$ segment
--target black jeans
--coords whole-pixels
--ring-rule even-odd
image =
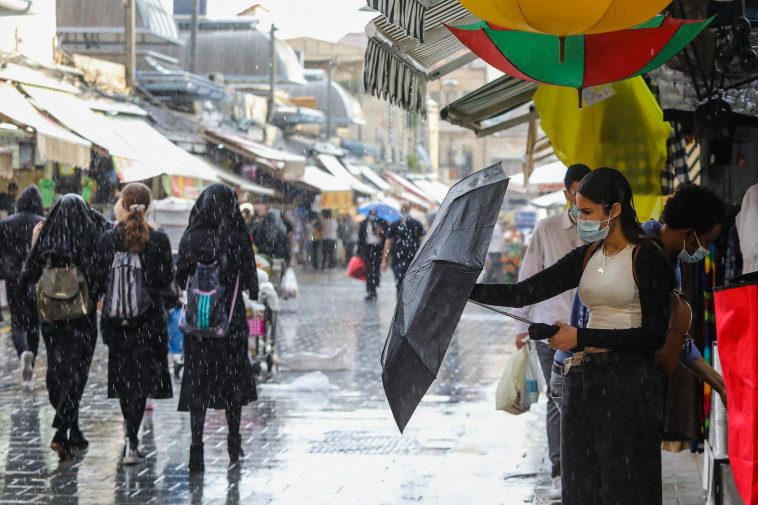
[[[76,424],[81,399],[88,379],[88,375],[96,343],[97,333],[94,321],[85,316],[76,320],[51,323],[42,323],[41,327],[43,339],[46,347],[48,364],[46,380],[50,403],[56,411],[52,426],[63,431]]]
[[[363,249],[363,259],[366,269],[367,280],[366,283],[367,293],[370,295],[376,295],[376,289],[379,285],[381,270],[380,272],[382,250],[383,248],[381,244],[371,245],[366,244]]]
[[[561,420],[561,465],[563,481],[562,505],[660,505],[662,501],[660,414],[660,400],[658,392],[660,378],[653,357],[608,352],[588,355],[581,365],[573,367],[564,377]]]
[[[322,242],[322,249],[323,253],[321,265],[322,270],[329,268],[334,268],[336,265],[336,250],[337,242],[336,240],[324,239]]]
[[[36,285],[30,285],[23,296],[16,296],[16,289],[17,285],[15,279],[8,279],[6,282],[6,291],[8,295],[8,302],[11,316],[12,340],[17,353],[19,356],[26,351],[31,351],[35,356],[38,355],[40,335],[39,322],[35,297]]]

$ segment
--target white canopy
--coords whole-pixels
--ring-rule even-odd
[[[551,163],[535,168],[530,177],[529,176],[528,187],[524,182],[524,177],[523,173],[518,174],[511,176],[508,188],[510,190],[522,193],[542,193],[555,191],[564,189],[564,184],[563,182],[567,169],[566,165],[559,161]]]

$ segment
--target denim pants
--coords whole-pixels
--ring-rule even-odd
[[[562,505],[660,505],[662,501],[660,414],[660,399],[658,392],[660,378],[653,357],[608,352],[588,355],[580,365],[572,367],[564,377],[561,420],[561,465],[563,481]]]
[[[398,297],[404,276],[410,265],[410,260],[397,260],[393,258],[392,263],[392,269],[395,279],[396,293]]]
[[[546,428],[548,444],[548,452],[552,467],[551,472],[551,477],[557,477],[561,475],[560,456],[560,412],[557,405],[554,401],[548,401],[546,412]],[[551,367],[554,362],[555,350],[551,349],[546,345],[538,342],[536,348],[538,355],[541,369],[547,385],[547,396],[552,398]]]

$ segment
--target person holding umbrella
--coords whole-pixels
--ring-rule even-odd
[[[521,307],[549,299],[575,287],[589,312],[587,327],[579,329],[557,321],[558,331],[547,340],[550,348],[577,351],[571,365],[564,373],[561,428],[561,467],[563,482],[562,505],[612,504],[662,504],[659,376],[653,353],[664,346],[668,329],[669,295],[675,284],[673,273],[662,250],[640,227],[632,201],[631,187],[623,174],[611,168],[598,168],[585,177],[577,188],[578,234],[588,245],[574,249],[550,267],[517,284],[477,284],[469,296],[470,300],[493,305]],[[592,254],[585,267],[584,262],[592,246]]]
[[[363,261],[365,265],[367,279],[366,283],[367,295],[364,300],[373,301],[377,299],[376,289],[379,285],[380,281],[380,267],[385,238],[385,229],[386,225],[384,221],[380,219],[376,210],[370,210],[367,219],[360,223],[359,232],[358,255]]]

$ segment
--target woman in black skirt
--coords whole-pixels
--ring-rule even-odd
[[[50,403],[56,411],[52,426],[57,429],[50,447],[63,459],[67,459],[73,451],[85,448],[88,442],[79,428],[78,417],[80,402],[87,381],[97,336],[95,310],[99,285],[97,253],[97,246],[101,233],[100,219],[79,195],[69,194],[62,197],[55,203],[43,225],[35,230],[35,242],[27,258],[16,289],[16,297],[23,297],[31,286],[39,282],[46,267],[59,268],[76,267],[86,282],[89,294],[89,302],[86,314],[79,317],[51,322],[42,318],[41,331],[47,352],[47,374],[46,379]]]
[[[228,312],[233,307],[230,323],[223,338],[204,338],[196,336],[185,336],[185,366],[178,408],[190,412],[192,438],[189,467],[191,471],[203,471],[203,432],[206,408],[226,409],[228,429],[228,450],[231,463],[237,462],[242,454],[240,433],[241,407],[257,399],[254,374],[247,356],[248,330],[242,292],[247,289],[251,299],[257,299],[258,293],[257,275],[251,241],[246,231],[237,198],[232,188],[223,184],[214,184],[206,189],[196,202],[190,214],[189,225],[182,238],[179,248],[176,275],[177,284],[181,287],[187,286],[199,263],[210,265],[216,263],[220,282],[224,290],[223,302]]]
[[[151,201],[150,189],[142,183],[131,183],[125,187],[117,204],[122,207],[117,214],[125,216],[116,227],[106,232],[101,238],[98,249],[100,261],[100,278],[104,279],[105,295],[101,323],[103,339],[109,348],[108,377],[108,397],[119,399],[125,422],[126,437],[123,458],[123,464],[136,464],[145,461],[138,449],[138,433],[144,413],[147,398],[162,399],[173,397],[167,358],[168,348],[168,330],[161,291],[170,285],[173,279],[173,267],[170,243],[166,233],[149,228],[145,215]],[[135,289],[128,293],[119,288],[127,281],[123,269],[115,268],[126,253],[137,257],[142,270],[133,270],[140,277],[135,285],[144,281],[144,290]],[[124,303],[125,294],[132,295],[137,304],[142,306],[142,313],[129,317],[126,310],[115,308],[121,302],[121,307],[128,307],[130,303]]]

